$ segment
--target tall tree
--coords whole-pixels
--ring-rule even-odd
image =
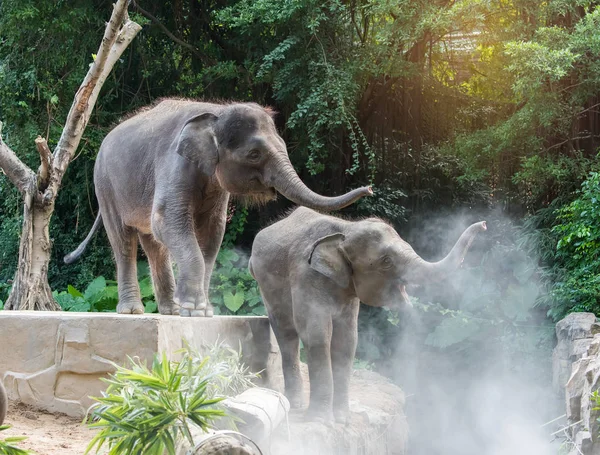
[[[59,306],[53,299],[47,276],[51,249],[51,241],[49,235],[49,225],[54,209],[56,199],[64,175],[82,136],[104,82],[127,47],[141,29],[138,24],[130,20],[127,12],[128,0],[118,0],[115,5],[96,56],[85,78],[76,94],[56,149],[51,153],[45,138],[39,137],[34,141],[42,162],[36,173],[20,160],[11,148],[2,140],[0,123],[0,167],[24,197],[23,221],[19,252],[19,262],[10,296],[5,304],[5,309],[20,310],[58,310]]]

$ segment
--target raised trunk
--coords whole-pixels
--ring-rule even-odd
[[[481,232],[487,229],[485,220],[471,225],[464,231],[448,255],[443,259],[437,262],[431,263],[424,260],[416,254],[411,265],[412,270],[411,275],[408,279],[411,283],[422,283],[424,284],[433,280],[440,280],[458,268],[462,263],[467,252],[476,236]]]
[[[347,206],[364,196],[372,195],[373,193],[370,187],[362,187],[336,197],[328,197],[317,194],[308,188],[300,179],[287,157],[281,158],[273,167],[272,175],[267,178],[267,184],[271,185],[284,196],[291,201],[297,204],[317,210],[331,211],[338,210]]]
[[[54,203],[47,205],[39,204],[32,196],[29,190],[25,196],[23,224],[19,250],[19,263],[10,295],[5,304],[5,310],[44,310],[51,311],[60,310],[60,306],[55,302],[49,285],[47,276],[51,250],[51,244],[49,236],[49,224],[54,207]]]

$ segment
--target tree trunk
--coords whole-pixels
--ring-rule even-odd
[[[11,181],[20,191],[24,199],[23,225],[20,242],[18,266],[9,297],[5,305],[6,310],[61,310],[54,300],[48,281],[48,269],[51,253],[51,243],[49,235],[49,225],[54,210],[55,202],[63,177],[74,153],[78,146],[102,86],[117,61],[141,28],[137,23],[130,21],[127,12],[128,0],[118,0],[114,6],[96,57],[76,94],[65,124],[61,137],[53,154],[49,149],[45,138],[38,137],[35,143],[41,159],[41,166],[36,174],[25,165],[2,139],[0,122],[0,167]]]
[[[49,236],[49,224],[54,208],[54,202],[47,206],[36,202],[34,197],[28,192],[25,197],[22,231],[19,250],[19,265],[14,279],[11,293],[5,305],[6,310],[60,310],[59,305],[54,301],[47,277],[51,251],[51,244]]]

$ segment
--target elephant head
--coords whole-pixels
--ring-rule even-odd
[[[484,221],[473,224],[464,231],[448,255],[438,262],[432,263],[423,260],[407,242],[403,240],[391,226],[378,219],[367,219],[349,224],[344,231],[321,238],[313,245],[309,258],[310,266],[331,279],[342,288],[354,287],[356,294],[363,303],[376,307],[385,306],[397,307],[412,306],[406,291],[406,284],[425,284],[442,279],[460,266],[471,244],[479,232],[486,231],[486,225]]]
[[[270,111],[256,104],[230,104],[218,113],[204,113],[191,117],[186,121],[177,138],[175,146],[178,153],[197,164],[205,175],[215,176],[220,186],[233,195],[258,202],[262,202],[274,199],[277,191],[294,203],[318,210],[336,210],[351,204],[363,196],[372,194],[371,188],[365,187],[359,188],[337,197],[327,197],[314,193],[300,180],[289,159],[285,142],[278,134]]]

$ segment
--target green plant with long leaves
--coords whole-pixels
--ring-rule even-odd
[[[25,436],[10,436],[0,440],[0,455],[34,455],[34,452],[18,447],[15,444],[27,439]],[[10,428],[10,425],[0,425],[0,432]]]
[[[234,350],[219,341],[208,350],[208,355],[204,357],[186,342],[180,361],[169,361],[165,354],[155,356],[150,369],[141,361],[130,360],[131,368],[115,365],[116,371],[107,381],[110,386],[90,409],[89,426],[100,430],[88,446],[86,454],[95,449],[97,454],[106,442],[109,448],[108,455],[157,455],[165,453],[175,455],[177,442],[183,438],[193,445],[193,429],[208,430],[215,420],[228,416],[218,405],[227,395],[235,395],[252,386],[251,379],[258,377],[241,363],[241,351]]]

